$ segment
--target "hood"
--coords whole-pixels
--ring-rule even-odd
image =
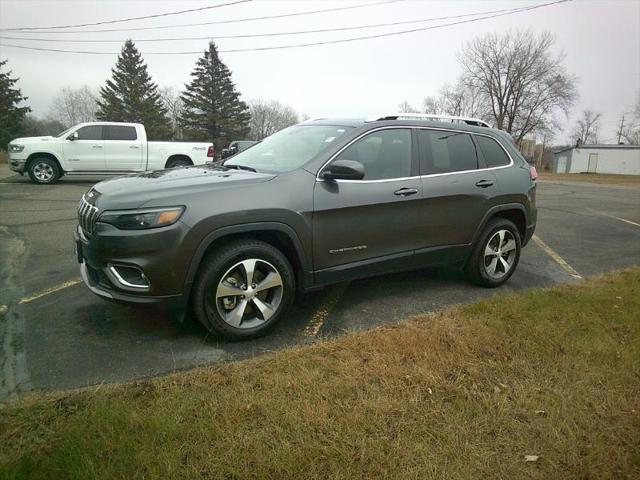
[[[56,137],[50,136],[39,136],[37,137],[24,137],[15,139],[10,142],[12,144],[27,144],[36,143],[44,141],[50,141]]]
[[[117,209],[138,208],[147,203],[159,200],[197,194],[201,192],[210,192],[212,188],[221,189],[247,184],[263,182],[273,179],[274,175],[229,169],[209,164],[179,168],[152,171],[120,177],[100,182],[94,186],[93,190],[98,194],[99,199],[96,204],[100,209]]]

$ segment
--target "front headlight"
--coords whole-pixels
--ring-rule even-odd
[[[13,144],[9,144],[9,152],[18,153],[22,152],[24,149],[25,148],[24,145]]]
[[[129,230],[148,229],[166,226],[173,224],[178,221],[185,209],[181,206],[179,207],[164,207],[148,209],[144,209],[133,211],[129,210],[117,211],[106,211],[99,217],[98,222],[107,223],[124,230]]]

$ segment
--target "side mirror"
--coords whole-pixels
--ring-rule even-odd
[[[77,140],[79,136],[77,131],[75,132],[74,132],[66,138],[71,141]]]
[[[350,160],[337,160],[332,163],[322,172],[321,177],[326,180],[334,180],[338,179],[349,180],[360,180],[364,178],[365,174],[365,169],[363,164],[359,162]]]

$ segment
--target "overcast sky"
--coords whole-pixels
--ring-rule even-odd
[[[328,116],[367,117],[395,112],[399,103],[405,99],[419,108],[425,96],[435,94],[444,83],[455,81],[461,72],[456,55],[467,41],[488,32],[501,32],[510,29],[550,30],[556,37],[556,51],[565,53],[567,70],[578,77],[580,98],[557,141],[565,140],[569,126],[581,110],[588,108],[604,113],[602,140],[615,142],[615,133],[621,114],[631,110],[640,93],[640,1],[575,1],[522,13],[434,30],[348,43],[271,51],[222,53],[222,59],[232,71],[234,80],[245,100],[257,97],[280,100],[313,117]],[[46,33],[1,32],[5,36],[57,39],[101,39],[118,40],[266,33],[342,27],[456,15],[545,3],[532,0],[519,2],[489,1],[430,1],[408,0],[384,5],[297,17],[215,25],[117,32],[60,34]],[[108,76],[121,47],[119,43],[67,43],[0,39],[0,58],[7,59],[35,115],[46,116],[53,95],[64,86],[101,86]],[[0,0],[0,28],[64,25],[94,22],[155,14],[231,2],[231,0],[187,1],[60,1]],[[101,29],[151,27],[299,12],[375,2],[380,0],[352,1],[255,1],[200,12],[86,28]],[[154,52],[205,50],[208,40],[182,40],[169,42],[138,42],[138,46],[156,83],[181,89],[189,76],[198,55],[150,55]],[[454,21],[455,20],[348,31],[261,38],[216,40],[220,50],[323,41],[401,30]],[[110,55],[96,55],[29,51],[8,47],[8,43],[49,48],[114,52]]]

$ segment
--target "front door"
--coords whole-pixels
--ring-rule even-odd
[[[597,171],[598,155],[597,153],[591,153],[590,155],[589,153],[588,166],[588,173],[596,173]]]
[[[103,125],[87,125],[77,130],[67,137],[67,139],[63,147],[65,156],[66,169],[69,171],[105,171],[104,156]]]
[[[339,154],[334,160],[354,160],[364,164],[365,176],[362,180],[316,180],[314,191],[313,236],[314,268],[317,272],[328,269],[346,271],[352,269],[373,267],[390,262],[409,262],[417,241],[414,225],[417,208],[422,196],[422,188],[412,146],[412,131],[408,128],[387,128],[374,131],[358,139]],[[324,282],[320,273],[319,283]]]
[[[110,125],[105,127],[106,132],[104,145],[105,151],[105,163],[107,171],[141,171],[146,169],[143,163],[143,151],[141,139],[138,137],[135,126],[127,125]]]

